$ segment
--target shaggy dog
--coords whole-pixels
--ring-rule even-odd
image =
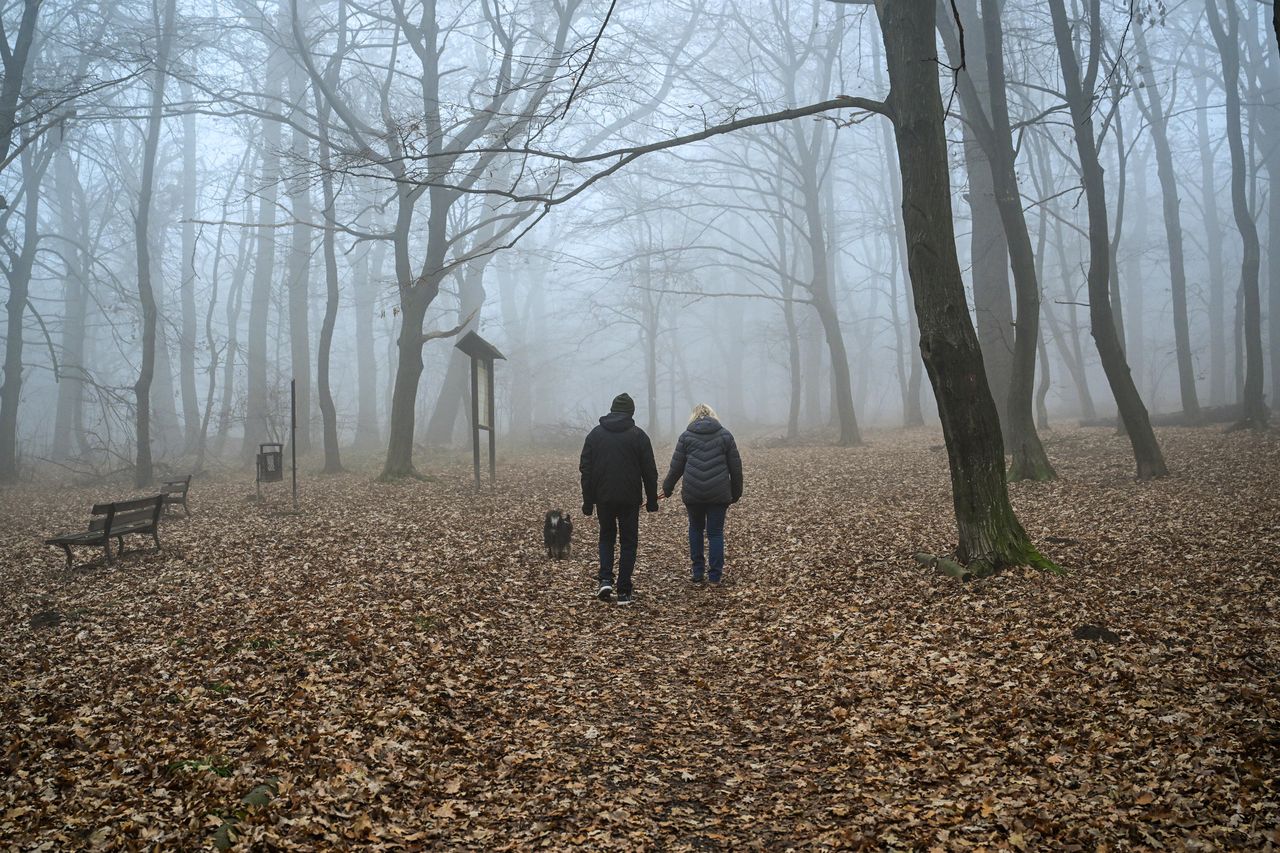
[[[573,526],[570,518],[559,509],[555,509],[547,512],[544,519],[544,541],[548,557],[555,559],[563,559],[570,556]]]

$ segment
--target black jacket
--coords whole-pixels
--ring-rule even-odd
[[[732,434],[713,418],[705,417],[693,421],[677,441],[668,473],[663,484],[663,493],[670,494],[683,474],[682,498],[685,503],[730,504],[739,501],[743,490],[743,479],[740,455]]]
[[[646,433],[636,425],[630,416],[620,413],[612,413],[600,418],[600,424],[592,430],[585,440],[580,460],[581,483],[584,505],[607,503],[637,505],[641,503],[642,491],[649,505],[656,507],[657,497],[657,471],[651,443]]]

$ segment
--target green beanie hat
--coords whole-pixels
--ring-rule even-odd
[[[615,397],[612,403],[610,413],[623,413],[630,416],[635,414],[635,404],[630,395],[624,392]]]

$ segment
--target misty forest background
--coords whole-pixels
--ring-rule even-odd
[[[0,845],[62,849],[567,849],[1273,849],[1280,844],[1280,435],[1268,424],[1280,384],[1280,34],[1275,5],[1254,0],[639,0],[0,0],[0,256],[6,304],[0,442]],[[742,447],[745,492],[729,513],[724,585],[690,585],[685,514],[675,499],[642,516],[634,607],[598,602],[595,521],[577,517],[581,440],[621,390],[631,393],[661,469],[695,402],[714,405]],[[469,452],[470,368],[454,344],[472,330],[497,346],[497,485],[475,489]],[[189,513],[165,514],[154,539],[84,530],[90,506],[150,494],[190,474]],[[299,495],[253,481],[259,443],[289,440],[289,382],[297,384]],[[576,517],[572,556],[550,560],[540,535],[544,512],[559,506]]]
[[[631,389],[654,438],[674,437],[693,401],[710,400],[740,433],[860,441],[862,429],[937,422],[919,354],[891,124],[854,108],[753,127],[631,159],[637,148],[754,115],[888,90],[874,7],[828,3],[668,3],[604,7],[570,0],[514,10],[488,3],[99,3],[7,2],[2,176],[7,325],[0,433],[0,477],[10,481],[60,470],[88,476],[245,463],[260,442],[284,437],[289,378],[298,384],[298,451],[336,471],[342,451],[378,454],[388,474],[412,471],[412,449],[446,447],[466,438],[468,377],[451,338],[405,347],[401,339],[476,328],[509,357],[497,372],[502,447],[555,444],[580,431],[617,390]],[[1275,400],[1277,386],[1280,198],[1269,190],[1280,161],[1280,65],[1262,3],[1067,3],[1058,31],[1047,6],[1007,3],[986,27],[974,2],[959,2],[966,72],[943,76],[955,236],[989,382],[1008,434],[1007,392],[1015,366],[1015,271],[998,207],[1003,132],[1024,217],[1012,254],[1038,292],[1034,403],[1037,424],[1115,417],[1114,395],[1091,335],[1087,275],[1101,239],[1109,306],[1133,386],[1149,413],[1199,413],[1243,402],[1250,370],[1267,380],[1249,393]],[[1073,136],[1072,98],[1086,100],[1097,163],[1083,162]],[[942,65],[960,65],[956,24],[940,16]],[[1083,189],[1096,166],[1105,218],[1094,231]],[[1074,86],[1065,79],[1056,36],[1077,56]],[[1002,46],[998,67],[987,63],[990,39]]]

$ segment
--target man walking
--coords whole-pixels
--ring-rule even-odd
[[[614,591],[614,544],[620,540],[617,583],[617,605],[632,604],[632,576],[638,544],[638,521],[642,492],[648,513],[658,511],[657,469],[649,436],[634,423],[635,404],[629,394],[623,393],[614,398],[610,411],[588,435],[583,446],[580,462],[583,514],[589,516],[596,510],[600,527],[599,542],[599,586],[596,597],[607,602]]]

